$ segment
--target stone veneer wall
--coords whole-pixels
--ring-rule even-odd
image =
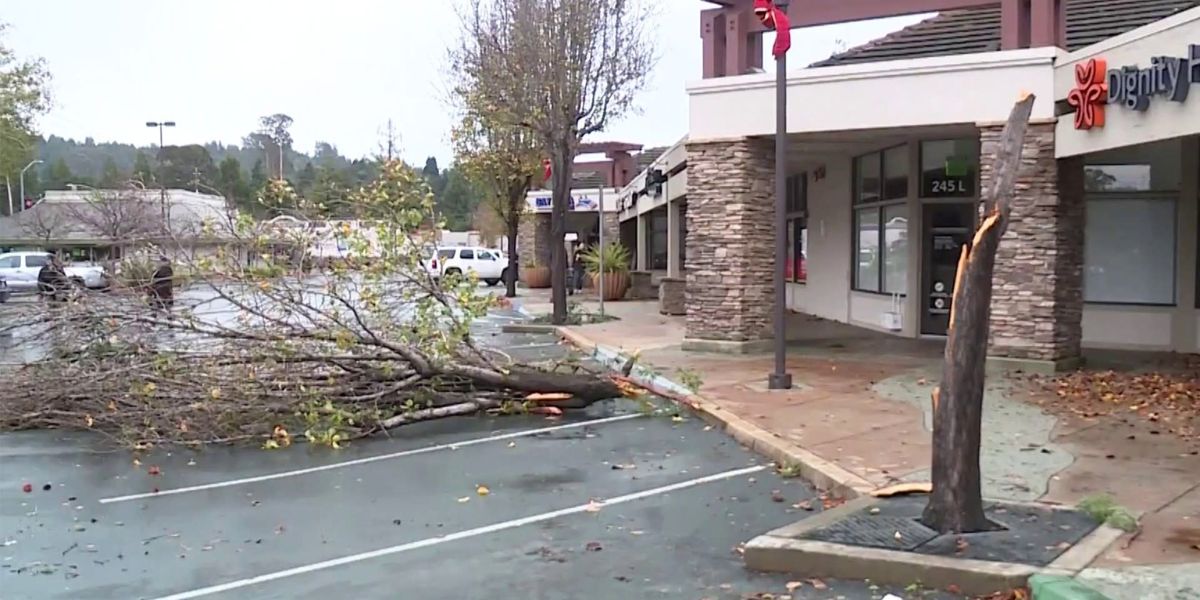
[[[737,141],[687,144],[688,194],[686,250],[687,262],[686,317],[686,337],[691,339],[737,342],[771,339],[773,226],[774,145],[770,140],[742,139]]]
[[[1001,357],[1062,363],[1074,361],[1080,356],[1082,335],[1083,285],[1084,186],[1082,162],[1080,158],[1056,160],[1054,154],[1054,123],[1032,123],[1027,131],[1009,227],[1000,244],[995,271],[991,318],[990,355]],[[987,162],[1000,138],[1002,125],[981,127],[981,189],[986,191],[992,176],[992,166]]]
[[[523,266],[533,265],[542,266],[550,266],[550,214],[530,213],[524,215],[519,225],[518,234],[518,252],[519,264]]]

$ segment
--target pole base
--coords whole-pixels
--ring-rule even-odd
[[[791,374],[787,373],[773,373],[768,376],[768,389],[773,390],[788,390],[793,388],[793,382]]]

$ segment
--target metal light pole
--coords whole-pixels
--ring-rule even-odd
[[[775,168],[775,228],[774,311],[774,371],[768,377],[768,390],[784,390],[793,388],[792,375],[786,371],[786,305],[785,266],[788,249],[786,228],[787,172],[787,107],[786,52],[782,52],[776,58],[776,145]],[[788,0],[775,0],[775,6],[786,14],[788,7]]]
[[[39,159],[35,159],[28,163],[20,172],[19,180],[20,182],[20,201],[22,209],[24,209],[25,196],[24,175],[26,171],[35,165],[43,163],[43,161]],[[10,205],[10,214],[13,208]]]
[[[599,191],[598,218],[598,255],[600,259],[598,267],[599,273],[597,288],[599,299],[599,313],[602,317],[605,311],[604,304],[604,266],[607,259],[607,253],[604,242],[604,184],[602,181]]]
[[[175,121],[147,121],[146,126],[150,128],[157,128],[159,133],[159,155],[160,199],[160,209],[164,220],[168,219],[169,215],[167,208],[167,197],[165,185],[161,171],[161,167],[162,163],[161,158],[164,146],[164,128],[169,127],[176,127]]]

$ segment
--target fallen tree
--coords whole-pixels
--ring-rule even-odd
[[[306,214],[321,217],[323,206],[309,206],[282,182],[272,182],[262,197],[298,216],[286,227],[270,227],[233,214],[223,223],[206,221],[190,239],[159,250],[175,257],[177,274],[187,273],[188,285],[171,311],[145,299],[148,291],[137,285],[119,285],[107,293],[80,292],[70,302],[27,304],[0,331],[40,355],[10,376],[0,405],[0,429],[62,428],[96,430],[127,446],[252,442],[281,447],[300,434],[310,442],[331,445],[420,421],[482,412],[560,411],[623,395],[620,386],[606,374],[588,371],[576,364],[515,365],[501,349],[483,346],[472,337],[470,324],[496,305],[497,298],[478,293],[478,282],[469,277],[436,278],[426,267],[435,241],[432,199],[422,178],[399,162],[386,163],[378,180],[357,194],[356,210],[362,222],[306,221]],[[194,251],[198,237],[217,250],[202,255]]]

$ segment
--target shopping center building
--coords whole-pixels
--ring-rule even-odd
[[[995,273],[990,356],[998,363],[1048,370],[1076,364],[1084,347],[1198,352],[1200,342],[1200,0],[907,0],[890,2],[793,0],[788,11],[796,27],[943,9],[938,16],[788,75],[788,307],[796,311],[906,337],[945,336],[956,261],[975,224],[980,194],[991,178],[990,156],[1014,102],[1026,91],[1038,96],[1024,143],[1011,224],[1002,242]],[[638,267],[685,279],[688,348],[748,352],[770,346],[773,307],[775,74],[762,71],[762,37],[748,0],[726,0],[700,14],[705,78],[688,86],[691,130],[621,191],[617,207],[623,236],[637,246]],[[804,44],[803,29],[793,32],[793,44]]]

